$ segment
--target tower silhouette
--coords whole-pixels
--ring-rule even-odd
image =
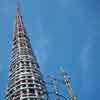
[[[29,37],[27,35],[26,29],[24,25],[23,18],[21,14],[20,8],[20,4],[18,2],[17,4],[17,8],[15,26],[15,30],[13,36],[13,44],[11,54],[10,70],[9,75],[8,87],[7,89],[6,100],[48,100],[48,95],[44,80],[43,81],[43,76],[41,72],[40,73],[40,68],[35,55],[32,49],[32,48]]]

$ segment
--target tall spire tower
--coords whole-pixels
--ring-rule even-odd
[[[15,25],[15,30],[13,36],[13,44],[11,54],[10,70],[9,75],[8,89],[7,90],[6,100],[48,100],[48,96],[46,88],[45,83],[43,80],[43,77],[40,71],[40,68],[37,62],[37,60],[32,49],[30,41],[26,33],[26,30],[23,22],[23,18],[21,14],[20,7],[19,3],[17,3],[17,11]]]

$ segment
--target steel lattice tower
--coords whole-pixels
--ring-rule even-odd
[[[29,38],[28,38],[26,30],[23,22],[23,18],[20,11],[20,7],[18,3],[17,7],[17,11],[15,25],[15,31],[13,35],[13,44],[11,54],[11,61],[10,66],[9,79],[7,92],[6,96],[6,100],[46,100],[48,99],[48,95],[47,90],[45,84],[44,80],[43,82],[43,77],[40,71],[40,68],[38,64],[35,56],[33,51],[32,50],[31,44]]]
[[[69,98],[69,100],[77,100],[77,98],[74,93],[71,83],[71,81],[70,81],[67,71],[66,73],[62,67],[61,69],[61,73],[63,77],[64,83],[66,87]]]

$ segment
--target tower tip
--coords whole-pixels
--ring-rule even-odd
[[[20,0],[17,0],[16,3],[17,8],[20,8]]]
[[[61,74],[68,74],[67,71],[66,73],[63,66],[60,66],[60,70]]]
[[[63,66],[60,66],[60,71],[63,72],[64,72],[64,70]]]

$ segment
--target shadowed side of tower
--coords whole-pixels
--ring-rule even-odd
[[[23,22],[23,18],[20,11],[20,7],[18,3],[17,8],[17,10],[15,26],[15,31],[13,35],[13,44],[11,54],[11,60],[10,67],[9,78],[8,87],[7,91],[6,100],[48,100],[48,95],[44,80],[43,81],[43,77],[40,71],[40,68],[37,62],[36,58],[32,49],[32,47],[29,38],[28,38],[26,30]]]

